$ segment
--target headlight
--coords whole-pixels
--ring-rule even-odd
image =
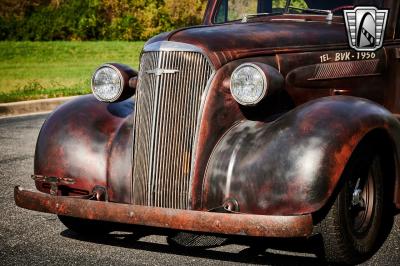
[[[255,64],[251,63],[244,63],[238,67],[234,70],[231,76],[230,88],[232,95],[237,102],[243,105],[255,105],[261,101],[265,96],[267,92],[267,79],[264,72],[260,67]]]
[[[135,84],[129,80],[136,78],[137,72],[124,65],[120,64],[116,64],[105,64],[98,68],[94,73],[92,79],[92,90],[95,97],[99,100],[105,102],[113,102],[122,100],[126,99],[134,94],[135,88],[130,88],[130,83]]]

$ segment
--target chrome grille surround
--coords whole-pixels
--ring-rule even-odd
[[[215,72],[211,63],[205,54],[198,47],[187,44],[165,41],[151,44],[145,47],[142,53],[138,87],[136,97],[133,173],[132,192],[132,204],[171,208],[184,209],[189,209],[189,196],[190,182],[193,169],[194,145],[197,141],[198,128],[207,89]]]

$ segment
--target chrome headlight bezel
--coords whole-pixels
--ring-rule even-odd
[[[257,65],[258,64],[252,63],[244,63],[240,65],[232,72],[230,82],[230,90],[233,97],[239,104],[246,106],[252,106],[256,105],[265,98],[266,95],[268,90],[268,83],[267,78],[262,68]],[[254,97],[253,96],[254,99],[250,101],[247,101],[240,97],[237,93],[238,88],[235,88],[236,85],[235,78],[237,78],[241,70],[242,72],[244,68],[252,68],[257,71],[257,74],[259,74],[262,82],[261,89],[260,93]]]
[[[104,64],[95,70],[92,76],[91,81],[91,87],[93,94],[99,101],[108,102],[114,102],[118,100],[121,96],[124,90],[125,85],[124,78],[118,68],[111,64]],[[95,80],[97,75],[103,68],[107,68],[110,69],[115,72],[115,73],[118,77],[119,81],[119,86],[118,90],[114,96],[109,98],[105,98],[100,96],[96,91],[95,84]]]

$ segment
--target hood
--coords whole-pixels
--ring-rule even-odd
[[[157,36],[148,43],[162,40],[166,40],[191,44],[195,45],[201,48],[206,52],[217,68],[233,60],[245,57],[286,52],[293,50],[299,51],[311,49],[320,49],[324,47],[337,46],[343,46],[347,45],[347,37],[344,23],[332,23],[313,21],[309,21],[290,19],[276,19],[265,22],[237,23],[208,26],[201,26],[182,29],[166,34]]]

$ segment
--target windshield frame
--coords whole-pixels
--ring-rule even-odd
[[[400,1],[396,0],[384,0],[381,7],[380,5],[378,8],[386,9],[390,10],[386,29],[385,40],[396,40],[396,33],[397,19],[400,14]],[[208,0],[206,8],[203,19],[202,26],[213,26],[224,25],[228,24],[239,23],[238,21],[233,22],[215,23],[214,18],[218,10],[221,0]],[[310,21],[314,21],[318,20],[322,22],[324,20],[324,16],[312,14],[307,14],[305,19],[310,18]],[[276,19],[291,19],[295,20],[298,18],[303,20],[305,16],[302,17],[297,15],[286,15],[280,16]],[[339,15],[334,15],[332,23],[344,23],[344,17]],[[400,34],[399,37],[395,42],[400,42]],[[256,21],[260,21],[260,19],[255,19]],[[253,18],[250,22],[254,22]],[[400,24],[398,27],[400,28]]]
[[[294,13],[290,13],[290,8],[292,0],[286,0],[285,8],[284,6],[283,8],[283,12],[279,12],[265,13],[264,14],[258,13],[258,17],[257,15],[256,13],[252,14],[246,14],[249,15],[256,15],[254,16],[250,16],[250,19],[253,19],[259,17],[266,17],[264,16],[270,17],[283,15],[286,16],[297,16],[318,17],[323,17],[328,15],[322,13],[318,14],[310,12]],[[233,20],[226,20],[223,22],[217,22],[217,19],[219,11],[224,0],[216,0],[215,5],[213,9],[213,13],[211,19],[211,24],[213,25],[217,25],[233,23],[241,22],[243,18],[243,17]],[[342,14],[333,14],[334,17],[343,19],[343,18]],[[324,10],[327,12],[330,10]],[[306,0],[303,1],[307,2]]]

